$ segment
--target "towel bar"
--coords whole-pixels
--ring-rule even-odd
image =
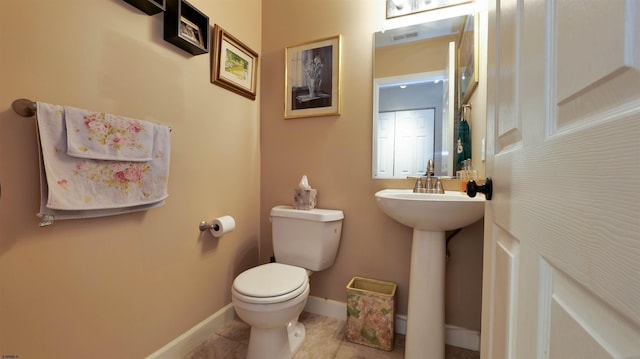
[[[22,99],[17,99],[12,102],[12,107],[15,112],[19,115],[23,117],[31,117],[36,114],[37,106],[36,102],[28,99],[20,98]],[[173,128],[169,127],[171,133]]]

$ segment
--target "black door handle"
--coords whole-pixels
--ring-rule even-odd
[[[492,179],[488,176],[484,185],[477,185],[474,180],[469,180],[466,186],[466,191],[469,197],[475,197],[478,192],[485,194],[486,200],[491,200],[492,196]]]

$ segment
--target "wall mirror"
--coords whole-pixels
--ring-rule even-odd
[[[454,126],[457,110],[456,101],[456,49],[469,15],[460,16],[378,32],[374,34],[373,65],[373,178],[405,178],[409,176],[425,175],[427,160],[432,159],[435,165],[435,176],[454,176]]]

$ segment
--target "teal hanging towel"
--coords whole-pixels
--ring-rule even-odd
[[[468,159],[471,159],[471,141],[470,128],[468,122],[463,117],[458,126],[457,152],[456,161],[456,167],[460,168],[463,167],[463,162]]]

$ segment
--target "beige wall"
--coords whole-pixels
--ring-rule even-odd
[[[260,167],[259,104],[210,83],[209,55],[191,56],[163,40],[162,13],[150,17],[120,0],[3,0],[0,15],[0,223],[0,354],[31,358],[140,358],[148,355],[230,302],[230,286],[236,274],[258,262]],[[137,117],[172,126],[172,151],[167,206],[145,212],[98,219],[59,221],[46,228],[38,228],[38,168],[34,120],[20,117],[9,108],[12,101],[20,97]],[[210,17],[211,25],[217,23],[258,52],[261,48],[261,1],[190,0],[192,4]],[[236,218],[238,230],[218,240],[198,231],[198,222],[228,213]]]
[[[443,71],[446,65],[449,46],[449,42],[456,41],[456,37],[450,36],[428,40],[418,41],[392,46],[387,46],[376,49],[374,59],[375,66],[374,77],[379,78],[435,71]]]
[[[268,216],[270,208],[278,204],[292,204],[293,191],[302,175],[307,174],[312,186],[318,190],[318,207],[342,209],[345,214],[341,245],[335,265],[311,277],[311,295],[345,302],[345,286],[354,275],[398,282],[398,312],[406,315],[412,230],[389,219],[376,206],[374,192],[384,188],[413,188],[410,180],[372,180],[371,175],[372,113],[372,34],[382,29],[400,26],[408,17],[384,21],[384,0],[330,0],[314,5],[306,1],[272,0],[263,8],[261,135],[261,247],[260,260],[265,263],[272,254],[270,226]],[[338,116],[283,120],[284,69],[284,50],[286,46],[339,34],[342,34],[342,114]],[[480,325],[482,224],[459,233],[452,242],[452,256],[448,265],[447,294],[447,323],[479,331]],[[425,13],[416,18],[431,20],[456,15],[468,8],[464,6]],[[482,112],[484,103],[475,100],[474,111]],[[474,139],[474,147],[480,143]]]

